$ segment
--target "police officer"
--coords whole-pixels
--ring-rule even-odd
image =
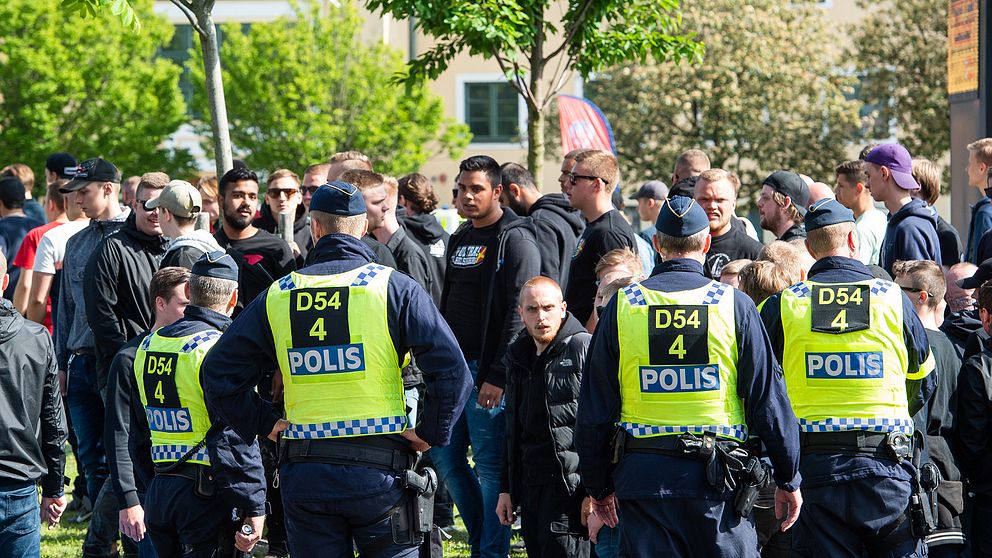
[[[748,518],[735,511],[733,486],[755,488],[744,468],[760,477],[766,471],[740,447],[751,432],[763,440],[774,469],[776,509],[786,529],[795,521],[802,503],[798,470],[798,431],[780,374],[753,303],[742,292],[704,277],[702,264],[711,242],[707,214],[690,198],[675,196],[664,203],[656,223],[655,248],[664,258],[650,278],[622,289],[607,305],[597,326],[583,373],[575,434],[583,482],[594,501],[594,512],[612,526],[616,520],[618,502],[623,521],[621,536],[622,553],[632,556],[750,556],[757,553],[756,531]]]
[[[235,543],[240,551],[250,551],[261,535],[265,507],[263,474],[260,466],[228,469],[217,458],[218,451],[227,454],[233,449],[258,455],[257,443],[250,437],[251,445],[232,443],[233,433],[221,434],[213,422],[204,401],[202,385],[206,371],[201,367],[205,357],[230,323],[230,316],[237,302],[238,264],[226,253],[217,251],[205,254],[193,264],[187,290],[189,302],[182,319],[151,334],[139,345],[135,358],[132,392],[139,395],[141,408],[133,415],[131,436],[139,440],[150,436],[151,453],[135,456],[137,469],[149,457],[154,463],[155,475],[147,490],[145,519],[148,531],[160,557],[206,557],[231,554]],[[233,483],[242,484],[248,497],[234,501],[219,493],[218,487]],[[232,509],[237,506],[245,518],[243,529],[232,523]]]
[[[807,249],[817,261],[810,270],[809,278],[767,299],[760,312],[777,356],[782,363],[789,395],[801,432],[803,489],[806,502],[793,537],[793,551],[803,556],[922,556],[927,552],[920,538],[912,533],[908,515],[913,471],[909,441],[913,431],[912,417],[934,390],[933,364],[925,331],[907,297],[896,283],[873,278],[869,269],[858,260],[858,239],[853,212],[830,198],[813,204],[806,217]]]
[[[409,277],[372,262],[374,255],[360,239],[368,229],[362,193],[349,183],[334,181],[319,188],[311,198],[312,265],[281,278],[246,308],[207,357],[205,384],[208,405],[241,436],[261,435],[275,439],[281,432],[283,444],[279,477],[291,554],[301,556],[352,556],[354,542],[363,556],[417,556],[418,533],[411,533],[410,505],[417,494],[404,487],[404,479],[425,477],[414,472],[416,452],[447,444],[452,426],[472,390],[468,369],[453,336],[427,293]],[[409,351],[423,371],[428,393],[416,430],[408,428],[400,370]],[[285,421],[253,390],[263,372],[278,367],[284,384]],[[234,462],[253,458],[234,454],[228,457]]]

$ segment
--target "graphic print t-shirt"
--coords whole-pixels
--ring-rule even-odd
[[[446,274],[450,284],[444,317],[451,328],[467,360],[477,360],[481,355],[483,299],[482,294],[482,281],[486,266],[487,258],[495,258],[495,238],[497,234],[497,223],[483,228],[470,228],[458,241],[458,245],[453,247],[447,268]]]

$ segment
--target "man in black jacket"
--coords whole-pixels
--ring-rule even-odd
[[[86,319],[95,337],[96,367],[100,389],[106,385],[107,374],[113,357],[127,341],[149,328],[154,318],[148,291],[152,275],[159,269],[168,241],[162,236],[157,209],[145,206],[152,200],[158,197],[170,179],[163,173],[146,173],[137,186],[135,208],[121,229],[103,240],[93,253],[86,267],[84,283],[84,296],[86,303]]]
[[[0,300],[0,353],[5,364],[0,371],[0,490],[0,501],[6,504],[0,511],[0,548],[6,556],[37,556],[40,550],[39,508],[36,484],[40,482],[42,487],[41,516],[51,527],[57,524],[67,504],[63,490],[63,478],[65,461],[64,446],[67,436],[67,427],[60,393],[54,349],[50,336],[42,325],[26,321],[7,300]],[[8,287],[6,259],[0,256],[0,289]]]
[[[567,312],[560,286],[551,279],[539,275],[525,283],[517,308],[526,329],[508,348],[506,356],[508,370],[506,388],[506,446],[497,514],[504,525],[513,524],[515,504],[520,506],[522,532],[528,555],[546,557],[577,557],[590,555],[589,541],[583,539],[586,530],[581,524],[580,509],[584,494],[578,472],[578,458],[573,445],[573,432],[582,370],[591,336],[579,322]]]
[[[570,205],[567,197],[563,194],[554,194],[542,195],[529,171],[517,163],[505,163],[501,166],[502,180],[504,187],[500,202],[522,216],[529,216],[535,221],[541,240],[538,244],[542,260],[542,271],[561,285],[567,284],[570,261],[578,240],[585,228],[581,213]]]
[[[446,254],[450,236],[431,213],[438,207],[438,199],[428,178],[420,174],[414,173],[399,179],[398,202],[405,210],[405,215],[400,220],[408,235],[428,255],[441,284],[446,270]]]
[[[155,321],[150,330],[143,332],[128,342],[117,354],[112,362],[108,379],[106,399],[106,416],[104,430],[104,446],[107,450],[112,487],[119,503],[119,526],[122,533],[137,542],[145,541],[140,551],[153,551],[150,540],[145,539],[144,509],[142,505],[145,491],[154,474],[153,467],[136,468],[132,455],[150,455],[151,445],[149,440],[131,436],[131,422],[147,420],[145,416],[132,412],[140,409],[140,403],[132,409],[132,400],[139,396],[131,390],[134,380],[134,360],[139,345],[152,332],[181,319],[189,300],[185,291],[190,275],[189,269],[182,267],[163,267],[152,276],[149,299],[154,302]],[[147,460],[137,460],[148,465]]]
[[[473,156],[461,162],[457,179],[461,209],[470,221],[455,231],[448,248],[448,266],[439,310],[456,336],[476,383],[470,402],[454,427],[451,445],[430,452],[440,477],[446,483],[465,522],[473,552],[486,556],[506,556],[509,548],[509,529],[500,525],[495,512],[499,491],[499,475],[504,424],[502,403],[506,372],[502,354],[523,325],[515,310],[519,291],[525,282],[540,273],[540,255],[534,237],[523,227],[512,227],[519,218],[512,210],[500,207],[498,200],[502,191],[500,167],[495,160],[487,156]],[[467,450],[470,443],[473,449],[474,473],[467,463]]]
[[[958,378],[957,437],[957,449],[963,476],[967,479],[969,492],[974,493],[971,515],[975,520],[975,527],[971,532],[971,546],[975,557],[992,557],[992,531],[980,527],[982,523],[992,512],[992,396],[992,350],[987,341],[982,343],[982,351],[965,361]],[[987,283],[978,290],[978,305],[983,328],[986,333],[992,333],[992,284]]]
[[[279,216],[284,210],[293,215],[292,248],[296,257],[297,267],[301,267],[305,261],[311,244],[310,231],[310,219],[303,201],[299,177],[289,169],[279,169],[268,176],[265,197],[265,203],[262,204],[260,214],[251,224],[256,227],[267,232],[279,235]]]

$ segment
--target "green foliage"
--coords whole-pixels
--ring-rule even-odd
[[[870,14],[851,29],[854,39],[853,55],[857,71],[864,76],[861,92],[862,99],[875,110],[868,117],[875,137],[887,137],[890,123],[895,124],[898,139],[913,155],[938,160],[950,149],[950,121],[947,85],[948,0],[903,0],[881,4],[859,0],[859,5]]]
[[[713,165],[740,173],[744,186],[742,196],[770,171],[787,167],[831,183],[834,166],[845,159],[845,147],[856,138],[859,126],[858,110],[861,104],[844,97],[853,91],[854,80],[837,71],[839,48],[819,9],[800,6],[786,0],[751,0],[745,4],[736,0],[691,0],[682,4],[685,28],[693,30],[706,45],[706,57],[700,65],[688,65],[666,62],[614,67],[602,73],[586,86],[586,95],[602,108],[613,128],[625,183],[631,185],[640,179],[669,178],[676,155],[689,148],[702,148],[710,155]]]
[[[556,0],[452,0],[444,2],[425,2],[421,0],[366,0],[368,8],[389,13],[399,19],[416,17],[419,30],[435,39],[436,46],[409,63],[409,80],[436,79],[447,67],[449,62],[462,51],[489,59],[495,57],[508,61],[528,60],[536,43],[548,40],[553,47],[539,53],[542,58],[549,59],[559,52],[567,56],[563,70],[577,69],[584,77],[603,68],[629,60],[643,60],[649,55],[660,60],[668,59],[699,58],[703,46],[688,36],[679,33],[680,17],[678,0],[569,0],[563,14]],[[523,75],[524,64],[515,64],[514,74]],[[562,38],[552,37],[559,30]]]
[[[185,120],[185,106],[177,85],[181,68],[156,56],[157,50],[170,40],[174,27],[151,12],[151,0],[135,1],[135,9],[146,24],[141,34],[124,33],[117,16],[103,11],[85,19],[59,8],[59,0],[5,0],[0,3],[0,21],[4,21],[4,31],[0,40],[0,162],[21,162],[32,166],[37,176],[42,176],[44,161],[54,151],[66,150],[81,159],[102,156],[118,165],[125,174],[136,174],[153,170],[181,173],[192,168],[192,158],[186,151],[174,152],[161,145]]]
[[[353,6],[344,2],[340,6],[328,5],[297,8],[295,21],[282,20],[271,23],[255,24],[244,34],[237,25],[224,27],[223,76],[234,151],[252,166],[273,170],[284,167],[298,170],[305,164],[321,161],[336,151],[355,149],[368,154],[383,172],[399,175],[417,170],[435,151],[444,150],[454,157],[468,142],[468,128],[445,119],[442,102],[423,85],[405,89],[389,79],[404,66],[400,54],[379,43],[369,45],[359,36],[362,22]],[[196,47],[187,65],[194,82],[193,104],[203,115],[207,112],[202,55]],[[207,123],[196,124],[200,133],[210,133]],[[213,145],[203,144],[209,153]]]
[[[85,16],[96,17],[100,11],[109,8],[112,14],[118,17],[124,26],[136,32],[141,31],[141,21],[138,15],[135,11],[129,0],[61,0],[62,7],[68,11],[77,13]]]

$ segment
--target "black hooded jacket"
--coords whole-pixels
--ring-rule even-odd
[[[945,319],[939,328],[947,337],[953,346],[957,357],[963,362],[981,351],[981,341],[989,338],[982,326],[977,309],[953,313]]]
[[[428,257],[437,278],[442,282],[446,269],[446,254],[448,245],[450,241],[450,236],[441,226],[435,217],[430,214],[418,214],[414,215],[406,214],[400,221],[401,225],[405,228],[408,238],[418,245]]]
[[[591,336],[572,314],[568,312],[555,338],[541,354],[537,355],[534,340],[524,329],[508,349],[504,360],[508,369],[505,396],[506,406],[506,450],[501,479],[501,492],[510,492],[512,501],[520,501],[522,491],[527,484],[542,484],[549,481],[559,483],[572,495],[579,488],[578,457],[573,444],[573,433],[582,373]]]
[[[63,494],[63,478],[65,462],[64,445],[67,438],[67,425],[60,394],[53,343],[44,326],[25,320],[7,299],[0,301],[0,491],[14,490],[40,481],[43,495],[53,497]]]
[[[86,267],[84,279],[84,292],[87,322],[94,335],[97,365],[98,385],[101,389],[106,385],[107,375],[114,356],[128,341],[150,327],[154,320],[154,310],[148,296],[152,276],[159,268],[169,242],[162,235],[148,235],[137,229],[136,216],[133,211],[120,229],[103,240],[93,252]]]
[[[529,215],[538,226],[538,247],[541,253],[542,263],[542,273],[554,279],[563,287],[567,284],[571,258],[580,236],[585,228],[585,223],[579,211],[573,208],[563,194],[551,194],[540,197],[529,209]],[[555,242],[549,242],[553,238]]]

